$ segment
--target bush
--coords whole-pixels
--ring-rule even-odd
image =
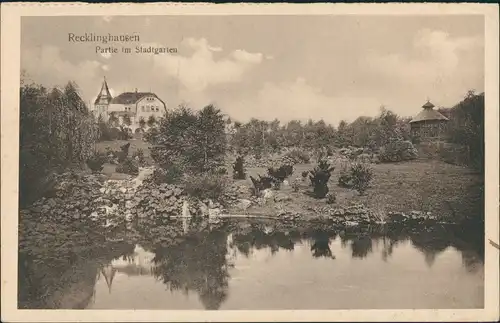
[[[258,175],[259,179],[255,179],[254,177],[250,176],[250,178],[254,186],[251,189],[251,194],[254,196],[259,196],[261,191],[271,188],[273,186],[274,180],[272,177],[266,176],[262,177],[261,175]]]
[[[118,173],[122,173],[132,175],[138,175],[139,169],[139,167],[137,163],[131,158],[127,158],[121,162],[116,168],[116,172]]]
[[[174,164],[170,167],[166,169],[160,168],[156,168],[153,172],[152,176],[148,177],[145,181],[147,182],[151,182],[155,184],[179,184],[184,174],[181,168],[180,168]]]
[[[329,189],[327,185],[333,171],[336,167],[330,167],[330,164],[326,161],[320,161],[319,165],[315,169],[309,172],[311,173],[310,177],[311,183],[313,187],[313,191],[316,198],[323,198],[327,196]]]
[[[133,154],[132,157],[135,161],[136,159],[139,164],[139,165],[144,166],[145,164],[144,150],[142,148],[138,148]]]
[[[348,188],[352,188],[353,184],[351,174],[347,171],[341,170],[341,172],[338,179],[338,185],[341,187]]]
[[[300,163],[306,163],[306,164],[310,163],[310,159],[311,159],[310,155],[306,152],[302,150],[297,149],[293,149],[285,153],[284,157],[287,158],[291,159],[295,164]]]
[[[238,156],[233,166],[233,179],[238,179],[243,180],[241,179],[246,179],[246,174],[244,166],[244,160],[243,156]]]
[[[283,182],[286,178],[293,174],[294,169],[292,165],[283,165],[276,169],[272,167],[268,167],[268,172],[269,176],[273,178],[275,182],[279,184]]]
[[[229,185],[227,178],[214,174],[207,173],[209,174],[192,175],[188,177],[184,180],[185,192],[190,196],[201,200],[210,199],[222,203],[225,195],[227,192]]]
[[[373,177],[373,170],[368,164],[360,163],[354,163],[350,169],[350,177],[352,181],[352,187],[358,191],[361,195],[365,192],[369,185],[369,184]]]
[[[418,155],[417,151],[413,145],[410,141],[395,140],[390,142],[381,148],[379,152],[379,158],[381,162],[397,162],[416,159]]]
[[[86,161],[87,166],[94,172],[101,172],[103,169],[103,164],[107,162],[107,158],[105,155],[97,153]]]
[[[329,204],[335,204],[336,202],[336,196],[334,192],[330,193],[329,192],[326,196],[326,203]]]

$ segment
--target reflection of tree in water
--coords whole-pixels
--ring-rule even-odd
[[[20,296],[19,303],[22,308],[68,308],[82,309],[87,307],[92,302],[95,295],[95,285],[99,274],[102,270],[102,264],[108,263],[113,259],[128,251],[134,245],[112,243],[96,240],[93,244],[86,243],[82,244],[76,238],[72,245],[73,249],[63,250],[57,246],[43,246],[52,250],[52,254],[36,254],[34,249],[27,259],[22,253],[19,261],[28,262],[19,267],[28,269],[21,273],[22,281],[27,282],[19,292],[25,294]],[[72,252],[77,260],[73,260],[67,253]]]
[[[285,230],[283,231],[272,228],[268,226],[264,226],[256,224],[252,224],[239,232],[234,233],[232,245],[236,247],[238,251],[247,257],[251,254],[251,250],[254,249],[260,250],[264,248],[270,248],[272,255],[282,249],[290,251],[294,249],[294,245],[303,238],[298,231],[290,230],[292,231]]]
[[[352,240],[351,244],[352,252],[352,257],[357,258],[365,258],[371,251],[372,253],[372,240],[370,236],[366,235],[362,235]]]
[[[358,228],[352,230],[354,231],[345,230],[340,233],[341,243],[342,248],[346,248],[349,242],[351,247],[352,253],[352,257],[357,258],[365,258],[373,249],[373,244],[371,235],[374,234],[365,228]]]
[[[154,274],[160,279],[172,290],[180,290],[187,292],[192,290],[197,292],[201,301],[204,305],[206,309],[218,309],[227,297],[229,273],[226,259],[227,247],[226,243],[228,234],[222,231],[214,231],[208,232],[204,231],[188,236],[180,243],[166,247],[158,247],[155,251],[155,257],[153,261],[155,264]]]
[[[387,231],[386,235],[382,239],[383,246],[382,251],[382,260],[387,261],[392,255],[395,247],[397,247],[400,243],[408,240],[408,237],[405,231],[404,231],[399,228],[395,228]]]
[[[429,231],[425,232],[414,233],[410,235],[411,242],[416,249],[420,251],[424,254],[426,264],[431,268],[434,263],[437,255],[445,250],[450,244],[450,240],[444,232]]]
[[[318,258],[323,257],[335,259],[335,256],[333,255],[329,245],[330,243],[330,239],[335,237],[335,235],[325,231],[321,230],[315,230],[310,233],[310,235],[312,242],[311,249],[313,257]]]

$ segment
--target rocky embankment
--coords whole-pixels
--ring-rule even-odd
[[[51,217],[61,222],[80,220],[89,220],[106,228],[118,226],[122,224],[139,226],[173,218],[200,216],[215,220],[226,217],[253,217],[274,218],[286,221],[327,221],[335,224],[349,226],[374,223],[396,223],[407,224],[437,222],[439,218],[428,212],[415,211],[407,212],[391,212],[387,214],[379,214],[361,204],[355,204],[344,206],[319,204],[314,206],[295,205],[293,198],[285,193],[266,189],[261,197],[239,198],[237,197],[248,197],[248,187],[243,185],[230,187],[227,194],[225,206],[210,200],[195,200],[186,195],[181,185],[157,184],[149,180],[154,171],[153,167],[141,168],[138,177],[121,180],[109,180],[103,175],[76,173],[65,173],[57,176],[55,186],[46,196],[33,204],[30,208],[21,210],[21,214],[27,217],[35,216],[38,220]]]

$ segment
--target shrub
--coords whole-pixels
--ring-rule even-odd
[[[330,167],[330,164],[326,161],[320,161],[319,165],[315,169],[309,172],[311,173],[310,178],[313,189],[314,196],[317,198],[325,198],[329,191],[329,189],[327,185],[333,171],[336,167]]]
[[[233,166],[233,179],[246,179],[246,174],[244,166],[244,160],[243,156],[238,156]]]
[[[268,172],[269,176],[273,178],[275,182],[280,183],[281,183],[288,177],[293,174],[293,166],[291,165],[283,165],[276,169],[272,167],[268,167]]]
[[[132,157],[135,161],[136,159],[139,164],[139,165],[144,166],[145,164],[144,150],[142,148],[138,148],[133,154]]]
[[[97,153],[86,161],[87,166],[93,171],[91,172],[101,172],[103,168],[104,163],[106,163],[107,159],[107,157],[105,155]]]
[[[118,173],[122,173],[132,175],[137,175],[139,171],[139,167],[137,163],[131,158],[127,158],[121,162],[116,168],[116,172]]]
[[[335,204],[336,202],[336,194],[333,192],[326,194],[326,203],[329,204]]]
[[[184,174],[181,168],[174,164],[172,166],[166,169],[162,168],[156,168],[153,172],[152,176],[149,177],[146,181],[151,182],[157,184],[179,184]]]
[[[360,163],[354,163],[350,169],[350,175],[352,182],[352,187],[358,191],[360,195],[364,194],[369,185],[369,184],[373,177],[373,170],[368,164]]]
[[[267,189],[271,188],[273,186],[274,180],[272,177],[266,176],[262,177],[261,175],[258,175],[259,179],[255,179],[254,177],[250,176],[250,178],[254,186],[251,190],[252,195],[255,196],[259,196],[261,191]]]
[[[351,174],[347,171],[342,170],[339,176],[338,181],[338,185],[341,187],[348,188],[352,188],[353,184]]]
[[[127,159],[128,157],[130,145],[130,143],[126,143],[128,144],[125,144],[120,147],[120,151],[116,151],[112,153],[116,157],[117,157],[119,163],[121,163]]]
[[[397,162],[416,159],[418,154],[416,149],[410,141],[397,140],[393,140],[381,148],[379,152],[379,158],[381,162]]]
[[[214,174],[207,173],[207,174],[192,175],[187,177],[184,181],[185,191],[189,196],[197,198],[201,200],[208,199],[222,203],[225,194],[229,186],[228,183],[227,178]]]
[[[296,149],[294,149],[289,151],[283,156],[289,158],[294,161],[295,164],[300,163],[310,163],[310,157],[308,153],[302,150]]]

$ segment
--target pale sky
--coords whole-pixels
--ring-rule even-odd
[[[484,91],[484,21],[482,16],[389,16],[335,15],[329,16],[204,16],[24,17],[22,21],[21,66],[33,80],[47,86],[62,85],[71,79],[78,84],[84,100],[93,102],[99,91],[105,75],[113,95],[135,90],[155,92],[171,109],[185,101],[195,110],[213,102],[225,113],[237,120],[246,121],[252,117],[269,120],[277,118],[284,122],[294,119],[321,119],[336,124],[343,119],[350,121],[361,115],[374,116],[379,112],[381,105],[403,116],[416,116],[428,97],[437,106],[451,106],[460,101],[468,90]],[[86,32],[100,35],[134,33],[140,35],[140,43],[128,43],[134,49],[139,44],[178,48],[177,54],[125,54],[103,55],[95,52],[96,43],[69,43],[68,33],[82,34]],[[118,48],[126,44],[112,44]]]

